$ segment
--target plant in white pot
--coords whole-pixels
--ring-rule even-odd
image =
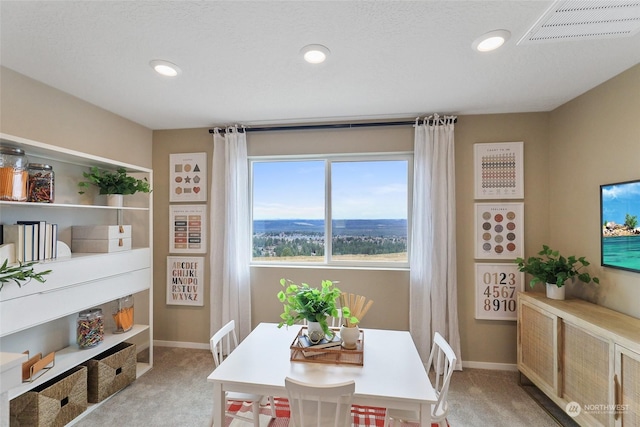
[[[84,189],[88,188],[93,185],[99,189],[99,195],[118,196],[119,202],[107,202],[111,206],[122,205],[122,196],[134,194],[138,192],[148,193],[152,191],[149,183],[146,177],[143,179],[138,179],[132,176],[128,175],[125,168],[119,168],[114,172],[106,170],[101,170],[96,167],[91,167],[89,172],[83,172],[84,177],[87,181],[78,182],[78,186],[82,188],[78,194],[84,194]]]
[[[565,287],[566,281],[577,277],[581,282],[588,283],[593,282],[599,285],[599,278],[592,276],[587,272],[581,270],[591,264],[583,257],[570,256],[568,257],[561,256],[558,251],[551,250],[548,245],[543,245],[543,249],[538,254],[538,256],[529,257],[528,259],[518,258],[514,261],[518,266],[519,271],[532,275],[533,277],[529,284],[532,288],[538,283],[545,283],[548,297],[554,299],[564,299]]]
[[[313,288],[305,283],[297,284],[290,280],[284,278],[279,281],[285,289],[278,292],[277,296],[280,302],[283,303],[283,312],[280,316],[282,320],[278,325],[279,328],[286,324],[290,326],[306,319],[308,323],[308,331],[309,339],[313,342],[318,342],[327,335],[332,337],[334,333],[329,327],[327,321],[327,317],[338,317],[338,312],[336,302],[342,292],[329,280],[323,280],[321,284],[321,288]]]

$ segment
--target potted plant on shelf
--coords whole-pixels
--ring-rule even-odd
[[[566,281],[575,277],[581,281],[588,284],[592,281],[599,285],[599,278],[593,277],[587,272],[581,271],[582,269],[591,264],[583,257],[576,258],[575,256],[564,257],[560,255],[558,251],[551,250],[548,245],[543,245],[543,249],[539,252],[537,256],[530,257],[526,260],[519,257],[514,261],[518,266],[519,271],[532,275],[533,277],[529,286],[533,287],[538,283],[546,283],[547,297],[554,299],[564,299]]]
[[[327,321],[327,316],[337,317],[338,313],[336,301],[341,295],[341,291],[329,280],[323,280],[321,284],[321,288],[313,288],[305,283],[297,284],[290,280],[282,278],[279,282],[285,289],[278,292],[277,296],[280,302],[283,303],[283,313],[279,316],[282,319],[278,325],[279,328],[285,325],[290,326],[304,320],[308,321],[308,331],[309,339],[313,342],[318,342],[327,335],[332,337],[334,333],[329,327]]]
[[[42,277],[48,274],[53,270],[48,270],[37,273],[34,270],[33,266],[37,262],[30,262],[24,263],[20,262],[16,265],[8,265],[8,259],[5,260],[0,268],[0,291],[1,291],[5,283],[12,282],[16,283],[20,287],[28,282],[32,279],[42,283],[43,283],[47,280]]]
[[[84,190],[93,185],[99,189],[99,194],[108,196],[108,204],[111,206],[122,206],[122,195],[131,195],[140,192],[147,193],[151,192],[150,185],[146,177],[143,179],[138,179],[127,174],[126,169],[121,167],[114,172],[106,170],[101,170],[96,167],[91,167],[89,172],[83,172],[84,178],[88,180],[80,182],[77,185],[83,189],[78,194],[84,194]],[[114,195],[119,197],[113,198],[109,197]],[[117,201],[110,201],[110,199],[114,199]]]

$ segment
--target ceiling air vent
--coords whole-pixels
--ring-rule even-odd
[[[554,2],[546,12],[518,42],[518,44],[525,44],[572,40],[597,39],[634,36],[640,29],[640,1],[610,0],[606,1],[588,0],[584,1],[572,0],[562,0]]]

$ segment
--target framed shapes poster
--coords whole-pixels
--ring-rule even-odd
[[[513,259],[524,256],[524,203],[475,203],[475,259]]]
[[[475,263],[475,319],[500,320],[517,320],[517,293],[524,290],[524,273],[518,271],[517,265],[512,263],[496,264]]]
[[[204,297],[203,293],[204,287],[204,257],[179,257],[167,256],[167,279],[166,304],[171,305],[183,305],[204,306]]]
[[[207,200],[207,156],[205,152],[200,153],[186,153],[170,154],[170,202],[203,202]]]
[[[475,199],[524,199],[523,142],[506,142],[502,143],[474,143],[474,166],[475,188]]]
[[[169,253],[205,253],[206,249],[207,241],[206,237],[207,209],[206,205],[170,205],[170,221],[169,225],[170,231]]]

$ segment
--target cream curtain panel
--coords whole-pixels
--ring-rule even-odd
[[[219,129],[214,129],[213,140],[214,147],[213,155],[210,222],[211,236],[210,259],[210,299],[211,303],[210,330],[212,335],[230,320],[235,320],[239,338],[243,339],[251,332],[251,323],[250,271],[249,267],[251,250],[251,243],[249,234],[250,224],[248,202],[248,168],[246,134],[235,127],[227,128],[224,136]]]
[[[450,344],[458,357],[456,369],[460,370],[462,366],[458,323],[456,257],[455,168],[454,135],[455,116],[433,116],[415,122],[413,199],[410,262],[410,331],[422,358],[426,362],[428,358],[433,334],[438,331]]]

